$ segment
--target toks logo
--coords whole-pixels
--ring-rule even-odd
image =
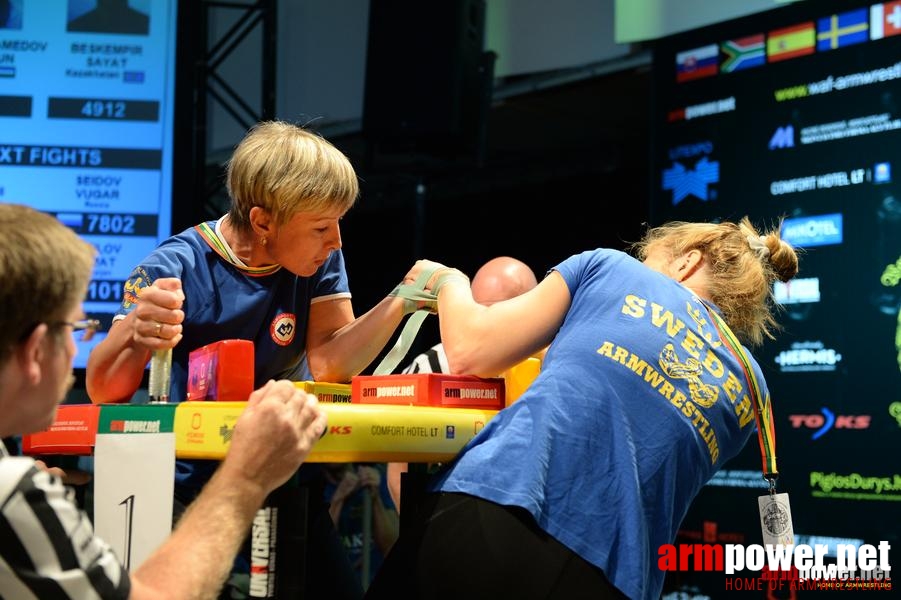
[[[329,434],[338,435],[348,435],[352,434],[352,425],[335,425],[333,426],[329,426],[328,431]]]
[[[868,429],[871,421],[871,415],[841,415],[837,416],[827,408],[823,407],[820,414],[812,414],[808,415],[802,414],[788,415],[793,429],[805,428],[816,429],[810,438],[815,440],[823,436],[832,428],[841,429]]]

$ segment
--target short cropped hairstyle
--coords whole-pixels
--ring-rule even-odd
[[[237,146],[227,165],[227,187],[231,200],[229,220],[237,229],[247,232],[250,228],[249,211],[256,206],[268,210],[276,225],[283,225],[296,213],[302,211],[318,212],[337,209],[343,213],[350,209],[359,195],[359,185],[356,173],[347,157],[324,138],[299,126],[280,121],[267,121],[255,125]]]
[[[794,248],[782,239],[778,227],[761,235],[746,216],[738,222],[705,223],[671,222],[648,230],[643,239],[634,245],[638,258],[644,260],[650,251],[657,248],[665,248],[674,258],[694,249],[700,250],[709,264],[708,292],[729,326],[742,341],[757,346],[766,338],[773,339],[773,331],[779,328],[774,313],[776,306],[773,300],[772,287],[776,279],[786,282],[798,274],[799,258]]]
[[[0,204],[0,311],[0,365],[8,359],[16,345],[40,323],[62,320],[71,309],[84,298],[94,265],[96,249],[54,217],[27,206],[15,204]]]

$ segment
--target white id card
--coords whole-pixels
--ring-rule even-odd
[[[781,545],[786,546],[794,544],[794,536],[788,494],[784,493],[760,495],[758,501],[763,540],[763,545]]]

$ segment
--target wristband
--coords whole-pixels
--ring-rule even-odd
[[[431,289],[431,293],[437,297],[442,287],[448,283],[455,281],[464,282],[468,285],[470,284],[469,278],[462,272],[456,269],[447,269],[438,276],[435,283]]]

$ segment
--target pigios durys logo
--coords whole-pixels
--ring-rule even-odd
[[[810,495],[817,498],[836,498],[854,500],[901,501],[901,474],[897,473],[879,476],[865,475],[857,472],[845,473],[811,471],[809,477]]]

